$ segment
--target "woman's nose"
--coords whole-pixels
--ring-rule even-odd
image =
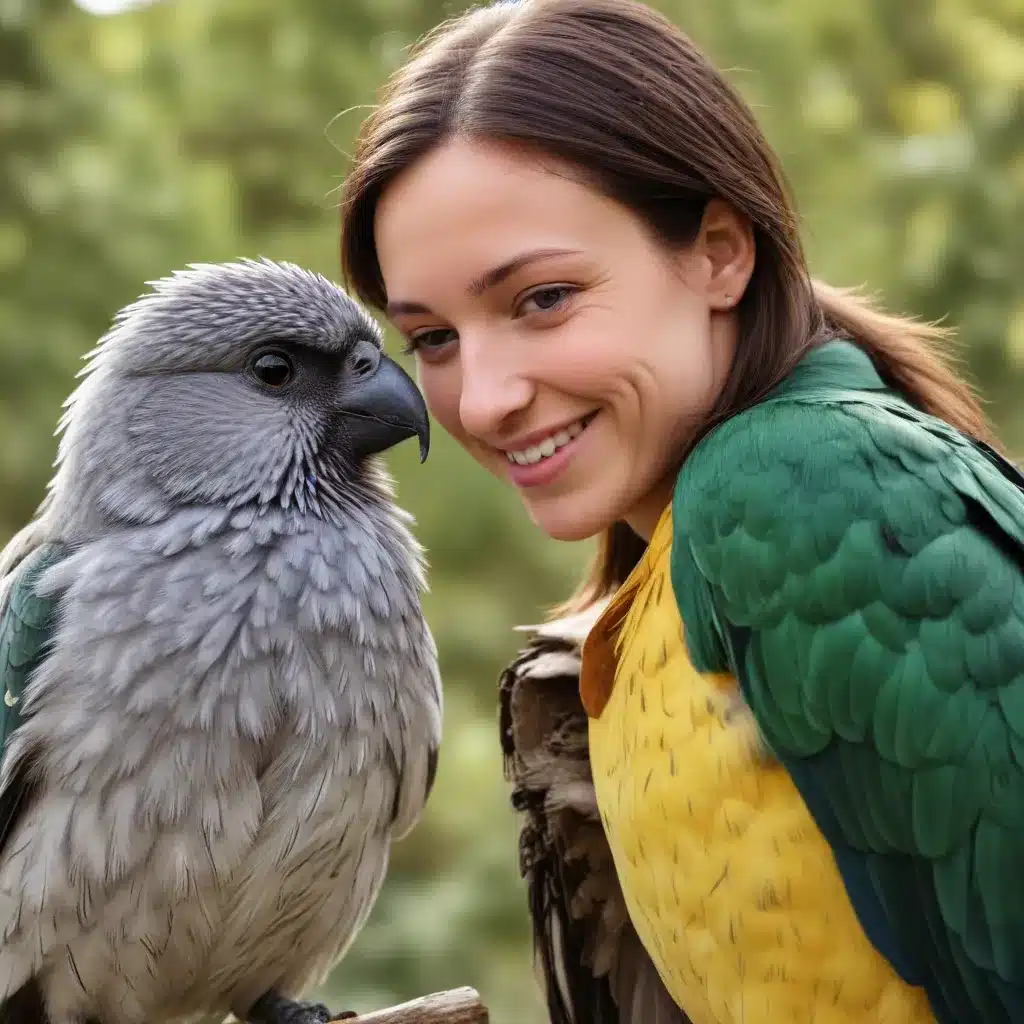
[[[513,353],[507,350],[503,353],[496,352],[493,346],[466,344],[464,339],[461,344],[462,382],[460,401],[460,417],[463,428],[470,434],[495,444],[508,429],[508,421],[532,402],[535,388],[521,366],[517,367]]]

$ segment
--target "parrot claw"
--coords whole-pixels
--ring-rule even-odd
[[[325,1004],[308,1001],[287,999],[271,991],[260,998],[250,1010],[246,1018],[249,1024],[329,1024],[334,1021],[351,1019],[359,1016],[350,1010],[334,1014]]]

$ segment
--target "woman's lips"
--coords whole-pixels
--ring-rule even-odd
[[[536,462],[524,465],[513,461],[507,462],[509,478],[515,486],[525,489],[549,485],[560,475],[574,456],[578,453],[580,445],[588,435],[590,425],[598,414],[594,412],[583,420],[583,429],[567,443],[557,448],[553,454],[542,458]]]

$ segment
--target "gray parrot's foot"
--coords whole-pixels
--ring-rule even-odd
[[[321,1003],[288,999],[271,990],[260,998],[252,1007],[246,1017],[248,1024],[327,1024],[331,1021],[353,1019],[359,1015],[351,1011],[333,1012]]]

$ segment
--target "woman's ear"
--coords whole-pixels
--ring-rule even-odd
[[[756,246],[753,228],[749,220],[728,203],[718,198],[708,201],[697,238],[690,250],[690,257],[701,269],[701,284],[709,305],[714,310],[725,311],[733,308],[744,293],[753,272],[756,253]]]

